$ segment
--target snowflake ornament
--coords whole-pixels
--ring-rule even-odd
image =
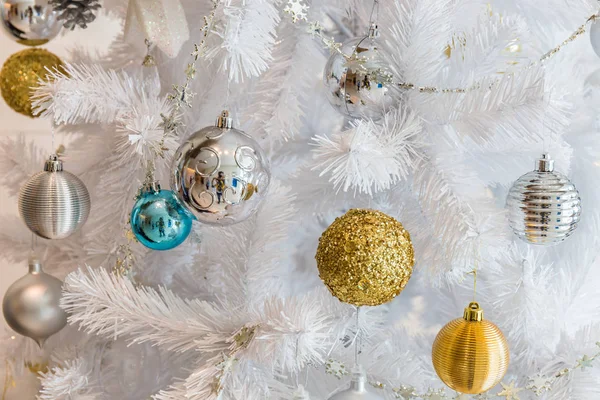
[[[322,34],[323,26],[317,21],[314,22],[311,22],[308,24],[307,31],[311,36],[313,38]]]
[[[552,385],[552,380],[538,373],[537,375],[529,379],[529,383],[525,388],[532,390],[539,397],[542,393],[550,390]]]
[[[325,369],[327,374],[333,375],[339,379],[348,374],[348,371],[343,363],[340,362],[332,359],[330,359],[326,362],[325,367]]]
[[[418,397],[418,395],[415,388],[412,386],[401,385],[400,387],[396,388],[393,389],[394,395],[396,399],[405,400],[409,400],[414,399]]]
[[[521,400],[518,394],[520,392],[524,390],[523,388],[515,387],[515,382],[513,381],[508,385],[507,385],[502,382],[501,384],[503,388],[503,390],[496,395],[499,397],[505,397],[506,400]]]
[[[577,360],[577,366],[579,369],[580,367],[582,371],[585,371],[586,368],[592,368],[593,366],[593,364],[594,358],[591,358],[586,355],[584,355],[581,359]]]
[[[288,5],[284,8],[284,12],[292,16],[292,22],[295,23],[301,20],[303,21],[307,21],[307,13],[309,6],[305,4],[303,0],[288,0]]]

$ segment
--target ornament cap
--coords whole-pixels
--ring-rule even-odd
[[[157,193],[161,191],[161,189],[160,182],[157,180],[153,180],[151,181],[146,183],[144,186],[145,191],[149,193]]]
[[[369,30],[368,37],[372,39],[377,38],[380,36],[380,32],[377,24],[375,23],[371,23]]]
[[[463,318],[467,321],[474,322],[479,322],[483,321],[483,310],[482,310],[477,302],[471,302],[464,310]]]
[[[549,154],[547,153],[543,153],[540,159],[536,160],[536,168],[535,170],[539,172],[553,172],[554,170],[554,160],[551,159]]]
[[[34,274],[38,274],[43,272],[40,260],[39,259],[36,255],[32,253],[29,258],[28,263],[29,269],[29,273]]]
[[[366,371],[362,365],[356,365],[352,370],[352,378],[351,382],[350,389],[358,392],[362,392],[366,391],[366,386],[367,380]]]
[[[227,129],[232,129],[233,127],[233,118],[230,117],[230,115],[229,111],[225,110],[224,110],[218,118],[217,118],[215,126],[220,128]]]
[[[62,172],[63,170],[63,164],[61,160],[59,159],[57,155],[54,154],[49,157],[49,159],[45,162],[44,171],[49,172]]]

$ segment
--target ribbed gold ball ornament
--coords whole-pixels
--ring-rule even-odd
[[[376,306],[390,301],[402,291],[410,279],[414,263],[414,252],[410,236],[399,221],[381,212],[373,210],[352,209],[343,216],[336,219],[321,236],[316,255],[317,266],[321,278],[332,294],[343,302],[358,306]]]
[[[39,84],[39,79],[47,80],[48,72],[46,68],[51,70],[64,65],[59,57],[46,50],[38,48],[32,48],[21,51],[10,56],[5,62],[0,73],[0,90],[3,98],[10,107],[17,112],[32,117],[37,117],[32,108],[31,93]]]
[[[476,302],[472,302],[465,310],[463,318],[455,319],[442,328],[434,341],[432,353],[433,364],[436,371],[441,380],[452,389],[458,392],[468,394],[477,394],[487,391],[497,385],[505,375],[509,364],[509,351],[508,344],[503,334],[496,325],[483,319],[483,311]]]

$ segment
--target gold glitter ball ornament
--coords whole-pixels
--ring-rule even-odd
[[[31,92],[38,86],[38,81],[41,77],[46,81],[48,72],[45,68],[53,69],[63,65],[59,57],[46,50],[38,48],[31,48],[16,53],[9,57],[4,64],[0,73],[0,90],[5,101],[12,109],[22,114],[32,117],[37,117],[32,110]]]
[[[320,277],[333,295],[343,302],[357,306],[377,306],[390,301],[403,290],[410,278],[414,263],[414,252],[410,236],[399,221],[381,212],[373,210],[352,209],[343,216],[336,219],[321,236],[316,255],[316,259]]]
[[[434,342],[432,352],[432,358],[434,367],[441,380],[452,389],[458,392],[468,394],[477,394],[487,391],[497,385],[503,378],[507,371],[509,364],[509,347],[504,335],[496,325],[483,319],[483,311],[476,302],[472,302],[465,310],[463,318],[455,319],[442,328]]]

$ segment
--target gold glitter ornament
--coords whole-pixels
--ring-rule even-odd
[[[320,277],[333,295],[343,302],[357,306],[377,306],[390,301],[403,290],[410,278],[414,263],[414,252],[410,236],[399,221],[381,212],[373,210],[352,209],[343,216],[336,219],[327,229],[320,238],[316,256]]]
[[[432,361],[437,374],[444,383],[457,392],[468,394],[479,394],[492,388],[500,382],[506,373],[509,365],[509,349],[508,344],[503,334],[495,324],[483,319],[483,311],[476,302],[472,302],[465,309],[463,317],[451,321],[440,330],[434,342],[432,352]]]
[[[8,105],[14,110],[22,114],[32,117],[38,117],[32,110],[31,92],[38,86],[38,82],[39,78],[48,79],[46,68],[53,69],[63,65],[59,57],[46,50],[38,48],[31,48],[16,53],[9,57],[4,64],[0,73],[0,89],[2,96]]]

